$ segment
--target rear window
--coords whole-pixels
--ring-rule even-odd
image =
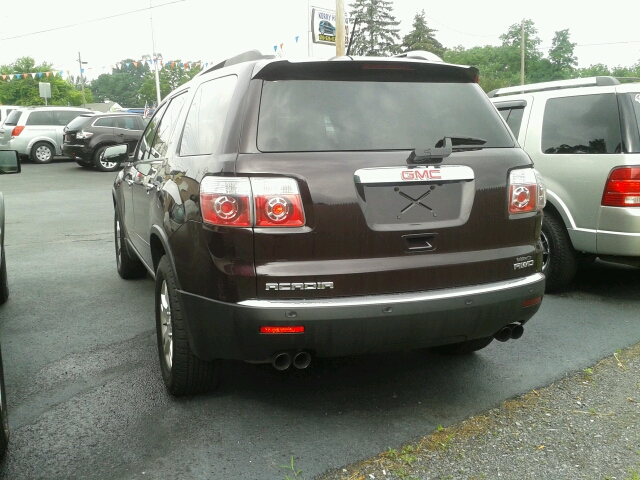
[[[91,116],[80,116],[78,117],[77,117],[68,124],[67,127],[68,130],[76,130],[82,128],[91,118]]]
[[[4,125],[11,126],[16,126],[23,112],[18,110],[14,110],[9,113],[4,123]]]
[[[406,150],[424,146],[433,146],[444,137],[470,137],[484,140],[483,147],[514,147],[513,141],[492,105],[475,83],[378,82],[298,80],[264,81],[259,117],[258,134],[258,148],[262,151],[345,151],[380,150]]]

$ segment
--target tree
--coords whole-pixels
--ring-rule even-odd
[[[153,76],[147,63],[130,59],[126,59],[118,63],[111,74],[102,74],[90,83],[89,88],[98,102],[102,102],[106,99],[127,107],[143,107],[144,105],[140,92],[141,87],[148,78]]]
[[[167,63],[159,71],[159,78],[161,97],[165,97],[179,86],[190,80],[202,70],[201,62],[189,62],[186,64],[192,66],[185,68],[180,60],[176,60]],[[141,101],[151,105],[157,101],[155,77],[155,71],[145,81],[140,89]]]
[[[398,25],[400,24],[391,13],[392,9],[390,1],[382,0],[358,0],[349,6],[352,8],[351,16],[358,25],[352,35],[351,54],[369,56],[388,56],[399,52],[399,47],[396,43],[400,38]]]
[[[578,58],[574,56],[574,49],[576,44],[569,41],[569,29],[556,31],[552,43],[552,47],[549,51],[548,57],[554,71],[552,75],[553,79],[566,79],[571,77],[574,73]]]
[[[423,50],[431,52],[442,58],[444,54],[445,49],[441,43],[436,39],[434,34],[438,31],[428,27],[425,18],[425,13],[423,9],[420,13],[416,13],[413,24],[413,30],[403,38],[403,41],[401,46],[404,52],[415,50]]]
[[[45,99],[39,96],[39,82],[50,83],[52,97],[46,103],[54,105],[70,105],[77,106],[82,105],[82,95],[72,83],[56,75],[56,71],[52,70],[52,65],[45,62],[37,65],[32,57],[20,57],[12,64],[0,66],[0,73],[14,76],[10,81],[0,81],[0,103],[20,106],[45,105]],[[35,77],[31,74],[44,74],[50,72],[49,76],[43,75]],[[90,91],[86,102],[92,101]],[[20,74],[20,78],[15,78],[15,74]]]

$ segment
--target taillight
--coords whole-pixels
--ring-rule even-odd
[[[208,224],[241,227],[253,226],[262,227],[290,227],[303,226],[305,222],[304,211],[297,183],[294,179],[286,178],[230,178],[207,176],[201,181],[200,192],[201,207],[204,221]]]
[[[80,131],[76,133],[76,139],[87,139],[93,136],[93,132],[88,132]]]
[[[228,178],[207,176],[202,179],[200,187],[200,201],[203,218],[205,222],[215,225],[244,227],[251,226],[251,190],[248,178]]]
[[[252,178],[251,181],[255,204],[255,226],[263,227],[282,226],[290,227],[295,226],[302,226],[306,223],[301,199],[297,183],[294,179],[288,178]]]
[[[546,203],[546,188],[541,178],[534,169],[530,168],[511,170],[509,177],[509,204],[508,209],[510,214],[515,214],[528,213],[542,210]]]
[[[640,207],[640,167],[635,167],[622,167],[614,169],[610,174],[604,189],[601,206],[626,207]]]
[[[24,130],[24,126],[17,126],[13,128],[11,135],[12,137],[16,137],[20,135],[20,133]]]
[[[283,334],[300,333],[304,333],[306,327],[302,326],[260,326],[260,334]]]

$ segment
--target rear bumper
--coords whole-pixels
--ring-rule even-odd
[[[61,148],[62,152],[62,155],[72,158],[75,160],[87,161],[91,161],[92,159],[93,150],[88,147],[83,145],[79,145],[63,144]]]
[[[376,351],[418,348],[458,342],[492,335],[511,322],[526,322],[538,311],[540,304],[523,307],[523,301],[543,296],[545,281],[543,273],[536,273],[523,278],[481,285],[414,293],[327,299],[312,301],[282,301],[250,300],[234,304],[220,302],[181,291],[179,296],[190,345],[198,357],[205,359],[219,358],[266,362],[276,353],[285,350],[307,350],[321,357],[344,356]],[[258,333],[261,326],[305,326],[305,333],[272,335]]]

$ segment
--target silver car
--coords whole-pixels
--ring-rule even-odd
[[[68,123],[79,115],[91,112],[91,110],[78,107],[61,107],[22,107],[11,111],[4,122],[0,127],[0,150],[17,150],[21,156],[30,158],[34,163],[48,163],[52,161],[55,155],[62,155],[61,147],[63,140],[63,129]]]
[[[592,77],[511,87],[490,92],[489,96],[543,177],[547,187],[547,200],[541,238],[545,254],[543,269],[547,278],[546,285],[547,291],[557,290],[567,285],[573,278],[579,263],[596,259],[640,267],[640,83],[622,83],[614,77]]]

